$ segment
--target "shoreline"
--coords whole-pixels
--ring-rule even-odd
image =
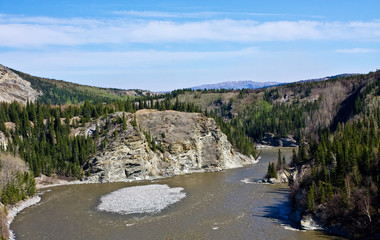
[[[86,180],[68,180],[70,179],[60,177],[56,175],[51,177],[49,177],[45,175],[41,175],[40,177],[35,177],[36,185],[36,189],[39,190],[52,187],[60,186],[73,185],[88,184],[109,183],[113,183],[111,182],[105,182]],[[168,178],[176,176],[181,175],[196,173],[208,172],[209,171],[201,170],[189,170],[191,171],[180,173],[174,173],[173,175],[165,176],[150,176],[140,177],[133,179],[125,179],[125,181],[114,181],[117,182],[124,182],[126,183],[142,181],[155,181],[153,180]],[[236,167],[230,167],[222,169],[220,171],[237,168],[244,167],[250,165],[254,165],[258,163],[261,157],[260,156],[251,163]]]
[[[13,231],[11,230],[10,226],[14,219],[17,215],[19,213],[23,210],[40,202],[41,201],[41,197],[39,195],[35,195],[37,196],[34,196],[25,200],[18,202],[8,210],[7,219],[6,225],[7,225],[9,233],[9,240],[15,240],[15,235]]]

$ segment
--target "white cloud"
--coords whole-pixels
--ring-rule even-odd
[[[223,12],[189,12],[191,13],[185,12],[180,13],[178,12],[169,12],[149,11],[136,11],[130,10],[128,11],[115,11],[114,13],[118,15],[122,15],[127,16],[145,18],[198,18],[213,17],[224,14]]]
[[[258,49],[253,47],[232,51],[217,51],[213,52],[209,51],[204,52],[198,51],[179,51],[175,52],[150,50],[138,51],[129,51],[119,52],[113,51],[109,52],[95,51],[97,52],[74,51],[59,51],[40,53],[42,52],[26,52],[20,51],[0,53],[0,63],[6,63],[12,65],[16,65],[21,61],[27,63],[30,68],[40,68],[40,67],[49,69],[57,67],[61,69],[65,68],[76,68],[74,67],[84,68],[89,67],[94,68],[107,66],[107,68],[111,67],[116,69],[121,67],[130,68],[145,68],[148,66],[159,66],[165,64],[175,64],[200,60],[204,61],[213,60],[228,59],[238,57],[250,56],[258,53]]]
[[[359,53],[367,53],[374,52],[374,50],[366,48],[352,48],[350,49],[339,49],[335,50],[335,52],[340,53],[354,54]]]
[[[48,45],[69,46],[92,44],[115,44],[146,43],[151,44],[162,43],[217,42],[251,43],[255,42],[272,41],[320,40],[327,41],[347,40],[362,41],[371,41],[378,42],[380,38],[380,21],[358,22],[333,22],[311,21],[277,21],[261,22],[249,20],[234,20],[230,19],[195,21],[180,22],[176,21],[138,20],[128,20],[121,18],[109,20],[76,18],[68,19],[41,17],[26,17],[1,15],[0,20],[0,46],[4,47],[23,48],[40,47]]]
[[[200,18],[235,17],[249,17],[256,16],[256,17],[260,16],[283,17],[291,16],[292,17],[315,18],[324,18],[321,16],[317,16],[299,15],[289,14],[267,13],[241,12],[221,12],[213,11],[191,12],[174,12],[152,11],[143,11],[126,10],[122,11],[114,11],[113,13],[117,15],[121,15],[133,17],[144,18]]]

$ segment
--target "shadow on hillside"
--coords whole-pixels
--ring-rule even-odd
[[[354,109],[355,101],[357,100],[361,90],[364,86],[360,86],[358,89],[353,92],[340,104],[339,109],[337,114],[334,118],[330,126],[330,131],[333,132],[335,131],[338,125],[338,123],[344,123],[348,121],[353,114],[354,113]]]

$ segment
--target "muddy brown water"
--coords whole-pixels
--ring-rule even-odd
[[[290,209],[287,197],[289,191],[286,184],[275,185],[249,184],[240,181],[245,178],[262,178],[270,161],[277,161],[277,149],[267,149],[262,152],[260,162],[251,166],[214,173],[196,173],[152,181],[147,181],[127,183],[94,184],[61,186],[43,190],[42,199],[40,203],[24,210],[17,216],[11,225],[11,229],[15,232],[16,239],[95,239],[208,239],[309,239],[339,239],[317,231],[301,231],[294,229],[287,219],[286,215]],[[97,211],[96,207],[99,203],[101,196],[121,188],[149,184],[166,184],[172,187],[183,187],[186,194],[185,198],[157,214],[122,215]],[[281,149],[289,162],[291,153],[290,149]]]

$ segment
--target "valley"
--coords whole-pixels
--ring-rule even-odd
[[[340,77],[316,81],[304,81],[258,89],[209,89],[197,90],[185,89],[159,94],[137,90],[130,91],[81,86],[61,81],[36,77],[2,67],[3,82],[11,81],[13,88],[24,89],[18,95],[16,91],[0,104],[0,128],[1,162],[13,162],[11,154],[26,165],[16,170],[2,182],[1,199],[4,208],[35,194],[34,177],[45,176],[83,183],[105,183],[124,182],[143,181],[170,181],[161,179],[178,175],[219,172],[252,164],[248,169],[254,170],[256,165],[264,164],[259,158],[265,156],[272,146],[299,146],[295,153],[287,153],[286,165],[302,172],[290,182],[290,199],[293,203],[288,212],[293,211],[293,219],[297,227],[305,216],[311,218],[326,230],[346,236],[373,236],[378,228],[379,165],[378,152],[380,145],[378,128],[379,124],[380,75],[379,71],[366,74],[344,75]],[[25,86],[38,87],[30,91],[35,98],[25,98]],[[277,157],[265,158],[265,170],[269,162],[277,162]],[[255,176],[261,178],[267,173],[261,169]],[[6,91],[10,84],[0,85],[1,91]],[[3,236],[7,236],[7,226],[2,229]],[[76,185],[61,188],[77,189]],[[361,221],[350,221],[354,216]],[[327,212],[326,208],[337,210]],[[3,210],[3,220],[6,215]]]

